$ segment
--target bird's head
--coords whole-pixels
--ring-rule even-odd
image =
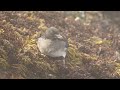
[[[44,38],[51,39],[62,39],[63,37],[59,34],[60,32],[57,28],[53,27],[51,27],[47,29],[44,35],[46,37]]]

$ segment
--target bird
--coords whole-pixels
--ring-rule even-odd
[[[56,58],[57,57],[63,57],[62,61],[63,59],[63,64],[65,67],[65,58],[67,53],[68,45],[68,41],[60,34],[60,30],[54,27],[51,27],[49,28],[45,31],[46,32],[42,34],[41,37],[38,38],[37,44],[39,51],[40,49],[41,54],[55,58],[54,57]]]

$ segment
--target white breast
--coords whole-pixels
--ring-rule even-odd
[[[66,49],[68,49],[64,46],[67,44],[63,41],[61,41],[55,40],[57,41],[52,41],[48,39],[39,38],[37,44],[40,51],[42,53],[49,56],[54,57],[58,57],[63,56],[65,59],[66,53]]]
[[[39,38],[37,44],[38,47],[41,53],[43,53],[47,50],[45,49],[48,48],[51,42],[51,41],[47,39]]]

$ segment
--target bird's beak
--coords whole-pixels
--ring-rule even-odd
[[[59,34],[54,35],[58,38],[63,39],[63,37]]]

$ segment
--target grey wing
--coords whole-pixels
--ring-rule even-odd
[[[65,46],[67,49],[69,46],[68,41],[66,39]]]
[[[66,42],[62,41],[54,41],[56,42],[52,43],[49,49],[49,51],[48,55],[55,57],[63,56],[64,58],[66,55],[66,50],[67,50],[66,46]]]
[[[55,42],[51,44],[51,50],[49,51],[56,51],[60,49],[64,50],[65,49],[69,46],[68,45],[65,41],[61,41],[57,40],[55,41],[53,41]]]

